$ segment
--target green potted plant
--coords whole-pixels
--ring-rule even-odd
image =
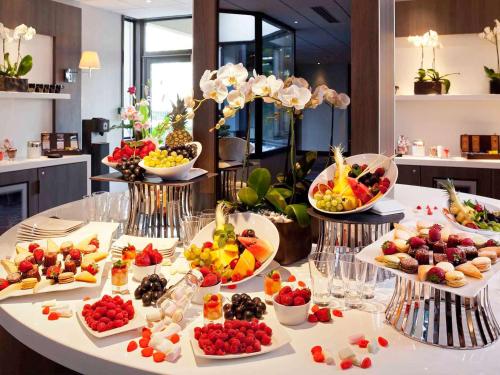
[[[497,69],[490,68],[484,65],[484,70],[486,74],[490,81],[490,94],[500,94],[500,22],[497,18],[495,21],[495,25],[492,30],[490,27],[485,27],[484,31],[479,34],[479,37],[491,43],[495,46],[496,52]]]
[[[21,56],[21,40],[29,41],[36,35],[36,31],[33,27],[29,27],[24,24],[19,25],[13,30],[6,27],[0,22],[0,39],[2,43],[2,57],[0,63],[0,91],[13,91],[28,92],[28,80],[21,78],[27,74],[32,69],[33,63],[32,55]],[[10,52],[7,51],[7,45],[13,43],[17,43],[17,57],[15,61],[11,61],[11,57]]]

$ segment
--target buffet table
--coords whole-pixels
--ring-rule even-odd
[[[291,338],[291,344],[266,355],[237,360],[200,360],[194,357],[188,338],[189,333],[201,311],[201,307],[193,306],[188,318],[187,327],[181,335],[182,355],[176,363],[156,363],[140,356],[137,352],[127,353],[126,348],[128,342],[140,335],[132,331],[101,339],[92,338],[82,328],[76,317],[50,322],[40,312],[39,302],[54,298],[73,304],[87,296],[93,298],[110,292],[110,278],[97,289],[83,289],[40,296],[14,298],[0,303],[0,324],[17,339],[32,349],[56,362],[81,373],[136,374],[140,373],[211,374],[221,371],[225,373],[250,374],[265,370],[275,374],[290,374],[298,371],[313,374],[330,374],[334,371],[341,371],[338,365],[334,367],[312,362],[310,350],[316,344],[335,352],[348,345],[348,336],[362,332],[369,339],[379,336],[385,337],[390,343],[388,348],[382,348],[378,354],[371,356],[374,366],[367,371],[354,367],[347,373],[373,373],[418,374],[429,373],[436,374],[448,372],[465,373],[498,374],[498,362],[497,355],[500,350],[500,343],[496,342],[487,348],[467,351],[444,349],[422,344],[405,337],[385,323],[385,313],[373,314],[356,310],[345,311],[343,318],[334,318],[333,324],[307,323],[297,326],[284,328]],[[394,198],[406,208],[404,223],[418,216],[434,221],[445,221],[439,210],[434,210],[429,217],[425,210],[416,210],[417,206],[444,207],[446,197],[441,190],[396,184]],[[247,292],[262,297],[262,277],[256,277],[232,290],[223,290],[224,294]],[[15,243],[17,225],[0,237],[0,256],[10,254]],[[500,285],[498,275],[490,282],[489,291],[493,311],[500,312]],[[308,263],[300,262],[285,268],[300,280],[309,281]],[[387,303],[393,291],[392,278],[376,290],[377,298]],[[79,211],[72,208],[73,203],[58,209],[57,213],[67,212],[70,219],[76,219]],[[265,319],[275,321],[274,310],[270,307]],[[498,202],[484,197],[485,202]]]

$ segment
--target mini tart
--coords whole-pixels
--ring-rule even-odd
[[[464,273],[463,273],[459,271],[449,271],[451,272],[446,272],[445,276],[446,284],[451,287],[461,287],[467,284],[467,281],[465,277]]]
[[[417,270],[418,276],[418,280],[422,282],[427,280],[427,274],[430,269],[434,267],[431,265],[421,265],[419,266],[418,267],[418,272]]]
[[[482,279],[483,277],[481,273],[477,267],[471,262],[467,262],[457,266],[455,269],[462,272],[463,273],[467,276],[479,279]]]
[[[497,255],[497,257],[500,257],[500,246],[492,246],[488,247],[485,247],[480,250],[483,251],[487,251],[485,250],[491,251],[495,251]]]
[[[497,255],[496,251],[491,250],[487,250],[481,249],[478,253],[479,257],[487,257],[491,259],[491,263],[494,264],[496,263],[497,259]]]
[[[75,281],[75,276],[73,272],[64,272],[60,274],[59,273],[58,280],[59,284],[65,284],[70,283]]]
[[[447,272],[451,272],[455,270],[455,267],[449,262],[440,262],[435,265],[435,266],[439,268],[440,268],[447,273]]]
[[[491,259],[487,257],[483,257],[481,256],[476,258],[471,261],[473,265],[477,267],[477,268],[480,272],[484,272],[488,271],[491,267]]]

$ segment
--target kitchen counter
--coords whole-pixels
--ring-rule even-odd
[[[88,165],[89,175],[90,177],[90,166],[91,156],[86,154],[81,155],[67,155],[60,158],[50,158],[43,156],[42,157],[33,159],[17,158],[13,161],[6,160],[8,156],[4,155],[4,160],[0,161],[0,173],[9,172],[28,169],[46,167],[58,165],[75,163],[80,162],[86,162]]]
[[[461,157],[440,158],[427,156],[423,157],[415,156],[405,156],[401,157],[396,157],[395,160],[396,164],[401,165],[435,166],[447,167],[468,168],[500,169],[500,159],[493,160],[487,159],[468,159]]]

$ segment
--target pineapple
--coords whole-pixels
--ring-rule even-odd
[[[165,142],[167,146],[172,147],[176,147],[184,145],[187,143],[192,142],[192,137],[190,133],[186,130],[186,124],[187,120],[186,118],[187,110],[183,100],[177,95],[177,99],[176,103],[172,103],[172,110],[170,115],[172,122],[173,131],[167,135]]]

